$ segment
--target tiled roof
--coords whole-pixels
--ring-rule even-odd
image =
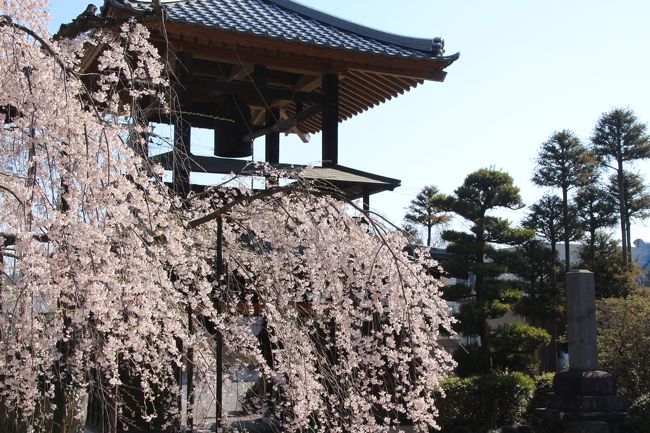
[[[441,57],[444,52],[442,39],[437,38],[433,40],[410,38],[383,32],[337,18],[288,0],[191,0],[163,1],[165,12],[170,20],[228,31],[324,47],[334,48],[377,55],[423,60]],[[114,7],[145,13],[152,10],[152,2],[140,0],[106,0]]]

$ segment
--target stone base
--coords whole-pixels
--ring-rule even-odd
[[[613,377],[607,373],[598,371],[580,371],[570,370],[557,373],[553,385],[554,393],[547,396],[545,407],[536,409],[532,421],[533,430],[538,433],[620,433],[629,405],[626,399],[616,395],[616,385]]]
[[[568,370],[556,373],[553,385],[554,394],[565,395],[594,396],[616,396],[616,382],[613,376],[607,372],[599,371],[590,371]]]

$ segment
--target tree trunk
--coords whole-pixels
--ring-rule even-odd
[[[479,269],[483,269],[482,265],[485,261],[485,240],[484,227],[482,223],[477,223],[477,241],[479,245],[478,258],[478,263],[481,265]],[[483,289],[484,275],[480,272],[476,272],[475,279],[475,287],[474,287],[476,298],[476,302],[480,305],[485,302],[483,298],[484,296]],[[479,334],[482,346],[487,346],[489,338],[489,329],[487,319],[483,318],[482,322],[479,329]],[[481,220],[484,218],[484,214],[480,216]]]
[[[568,188],[563,186],[562,191],[563,206],[562,204],[564,234],[563,232],[565,248],[565,271],[569,273],[570,267],[570,234],[568,216]]]
[[[54,363],[53,367],[55,380],[53,402],[55,406],[53,417],[53,422],[52,433],[67,433],[66,421],[68,397],[66,393],[66,386],[69,382],[69,378],[66,370],[71,352],[72,341],[72,337],[69,339],[61,339],[56,342],[56,350],[60,356]],[[66,310],[69,307],[60,297],[57,303],[58,311],[62,311],[62,323],[64,336],[68,334],[68,330],[72,324]],[[63,213],[69,212],[70,208],[68,200],[69,187],[66,181],[62,178],[61,183],[61,199],[60,208]]]
[[[619,207],[620,219],[622,242],[622,251],[623,265],[627,268],[629,262],[627,240],[627,223],[625,203],[625,192],[623,164],[623,160],[619,158],[617,162],[617,176],[619,192]]]
[[[65,366],[67,359],[64,349],[60,347],[66,344],[60,341],[57,344],[57,350],[60,350],[62,354],[60,360],[56,361],[53,367],[55,371],[54,396],[52,402],[55,406],[52,422],[52,433],[67,433],[66,418],[66,413],[67,403],[64,380],[65,382]]]
[[[627,241],[628,255],[629,263],[632,264],[633,262],[632,251],[631,230],[630,218],[629,215],[626,215],[626,237]]]

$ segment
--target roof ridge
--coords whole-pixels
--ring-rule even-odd
[[[383,31],[344,19],[321,11],[291,0],[262,0],[276,5],[280,7],[316,20],[328,25],[366,37],[408,48],[426,52],[436,56],[444,54],[444,39],[437,37],[432,39],[411,37],[399,35]]]

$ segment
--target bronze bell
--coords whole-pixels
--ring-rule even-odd
[[[216,114],[221,119],[217,119],[214,128],[215,133],[214,154],[219,157],[226,157],[233,158],[248,157],[253,155],[253,144],[252,140],[244,140],[244,137],[251,132],[251,110],[249,106],[234,95],[229,95],[224,102],[217,107]]]

